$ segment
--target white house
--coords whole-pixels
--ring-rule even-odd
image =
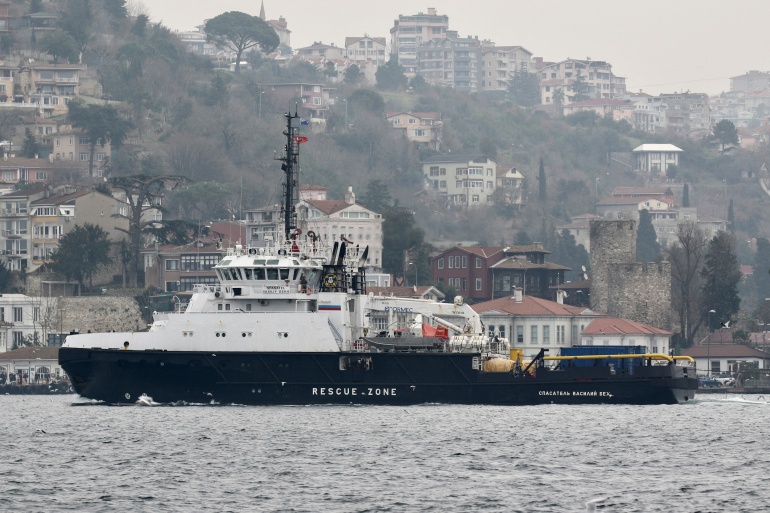
[[[583,330],[581,338],[580,345],[601,346],[645,346],[646,352],[668,354],[670,347],[671,332],[626,319],[609,317],[595,319]]]
[[[563,296],[559,294],[559,301],[555,302],[539,298],[522,295],[522,290],[518,287],[513,295],[473,305],[473,309],[478,312],[490,335],[498,335],[509,340],[512,349],[520,349],[525,358],[532,358],[543,348],[550,349],[549,355],[557,355],[561,347],[569,347],[582,344],[582,334],[588,325],[603,314],[596,313],[588,308],[572,306],[563,304]]]

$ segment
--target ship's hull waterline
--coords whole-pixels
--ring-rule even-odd
[[[479,353],[281,353],[130,351],[62,347],[59,358],[62,366],[71,378],[75,391],[83,397],[115,404],[134,403],[145,394],[158,403],[273,405],[350,404],[407,405],[428,403],[510,405],[563,404],[678,404],[694,399],[697,380],[683,375],[680,366],[639,367],[635,375],[626,376],[611,374],[607,368],[598,367],[592,374],[581,368],[578,380],[569,369],[562,371],[538,370],[534,376],[517,376],[510,372],[487,372],[478,370]]]

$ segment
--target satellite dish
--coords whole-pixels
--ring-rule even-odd
[[[413,287],[413,291],[416,293],[417,292],[417,288],[416,283]]]

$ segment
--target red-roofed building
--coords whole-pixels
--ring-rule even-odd
[[[551,253],[543,249],[541,243],[530,246],[491,247],[477,247],[455,246],[432,258],[432,277],[434,282],[446,284],[465,297],[479,302],[513,294],[514,287],[522,287],[525,294],[550,300],[555,293],[548,287],[564,283],[564,272],[571,269],[563,266],[545,261],[545,255]]]
[[[474,305],[473,309],[479,313],[488,333],[509,339],[512,348],[522,350],[525,357],[535,356],[541,348],[550,349],[550,354],[555,355],[560,348],[581,344],[581,334],[588,325],[603,314],[599,314],[587,308],[565,305],[560,300],[555,302],[540,298],[522,295],[522,289],[516,289],[515,294]]]
[[[734,363],[739,362],[747,362],[761,369],[766,369],[770,364],[770,353],[744,345],[736,344],[706,344],[693,346],[682,351],[682,354],[694,358],[696,362],[696,368],[700,369],[698,374],[707,374],[710,369],[710,374],[718,374],[724,372],[734,372]],[[733,335],[728,332],[729,337]]]
[[[596,318],[583,330],[580,345],[609,346],[644,346],[652,353],[668,354],[670,347],[671,332],[627,319],[611,317]]]

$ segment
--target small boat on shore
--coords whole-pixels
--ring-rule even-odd
[[[285,172],[282,233],[266,247],[235,246],[215,267],[219,284],[197,285],[184,312],[157,313],[148,332],[70,334],[59,353],[59,361],[80,396],[112,403],[133,404],[174,402],[264,405],[353,404],[402,405],[432,403],[519,405],[550,404],[674,404],[694,399],[698,383],[690,359],[629,349],[616,354],[565,348],[559,355],[549,356],[545,349],[527,360],[506,340],[486,334],[478,314],[458,296],[450,303],[375,295],[366,291],[367,249],[342,238],[329,248],[312,231],[298,208],[299,146],[308,139],[299,135],[300,119],[297,114],[286,114],[286,143],[281,168]]]

